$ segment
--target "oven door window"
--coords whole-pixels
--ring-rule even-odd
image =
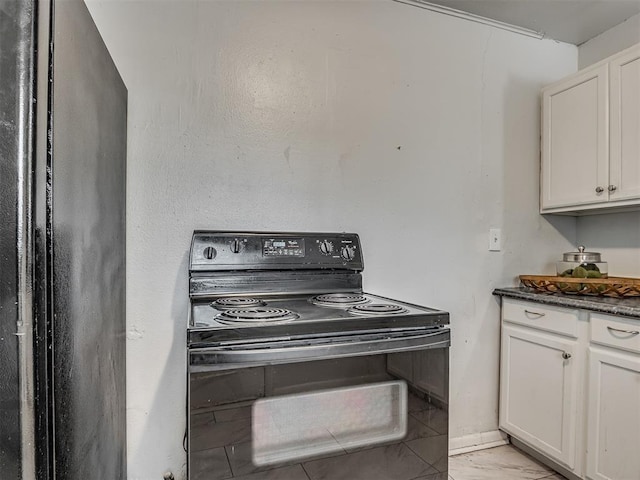
[[[350,449],[374,445],[401,439],[405,436],[407,427],[407,386],[405,381],[392,381],[323,390],[300,394],[293,394],[258,400],[252,405],[252,461],[257,466],[270,465],[322,455],[344,452]]]
[[[189,374],[189,421],[188,438],[189,478],[226,479],[271,470],[269,478],[295,478],[299,469],[302,478],[403,478],[409,479],[447,471],[447,437],[448,423],[446,385],[444,392],[429,392],[425,387],[436,374],[427,367],[431,362],[442,370],[437,376],[447,377],[448,348],[430,350],[360,356],[194,373]],[[425,371],[429,372],[427,381],[422,377]]]

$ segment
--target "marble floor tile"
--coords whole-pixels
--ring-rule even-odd
[[[245,476],[256,472],[260,472],[269,469],[267,468],[261,468],[253,464],[253,451],[251,442],[246,442],[227,446],[225,448],[234,476]]]
[[[415,412],[429,409],[434,407],[421,398],[416,395],[412,393],[408,393],[408,412]]]
[[[449,456],[448,455],[448,440],[446,435],[440,435],[432,437],[422,438],[405,442],[408,447],[422,459],[434,467],[439,472],[447,472]]]
[[[439,473],[431,474],[424,476],[417,477],[417,478],[413,480],[454,480],[447,473],[443,473],[441,472]]]
[[[403,440],[405,441],[412,440],[420,438],[424,438],[439,435],[439,433],[433,429],[427,426],[411,415],[409,415],[407,421],[407,434]]]
[[[400,440],[405,442],[416,439],[437,436],[441,434],[423,424],[409,414],[407,421],[407,434]],[[346,448],[346,452],[350,453],[372,448],[371,446],[363,446],[365,447],[350,448]],[[377,446],[393,445],[392,444],[398,443],[398,439],[381,443]]]
[[[298,465],[289,466],[261,472],[254,473],[247,475],[233,478],[233,480],[309,480],[309,479],[301,465],[297,464]]]
[[[232,421],[215,423],[215,420],[192,427],[190,431],[190,450],[193,452],[219,447],[223,447],[235,443],[250,442],[251,434],[251,419],[247,418]]]
[[[449,474],[455,480],[539,480],[550,476],[554,479],[552,470],[526,455],[510,445],[497,447],[449,457]]]
[[[223,422],[240,419],[247,418],[251,418],[252,412],[252,406],[245,406],[243,407],[226,409],[216,410],[213,412],[216,422]]]
[[[213,414],[213,412],[206,412],[204,413],[191,414],[190,419],[191,424],[191,428],[208,424],[215,421]]]
[[[422,460],[404,444],[395,444],[335,457],[302,463],[304,468],[311,480],[406,480],[419,478],[438,471]]]
[[[253,461],[253,451],[251,442],[225,446],[226,452],[234,477],[246,475],[253,473],[276,469],[301,463],[301,459],[294,459],[284,462],[280,462],[276,465],[272,465],[256,466]],[[347,452],[341,450],[334,452],[318,455],[307,461],[329,458],[335,456],[343,455]]]
[[[223,447],[195,452],[190,455],[190,467],[189,478],[192,480],[221,480],[230,478],[232,474],[224,448]]]
[[[447,412],[436,408],[424,410],[409,413],[410,415],[440,434],[446,434],[448,431],[448,417]]]

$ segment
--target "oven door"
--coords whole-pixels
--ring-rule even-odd
[[[430,330],[324,338],[277,339],[241,345],[220,345],[190,349],[188,437],[189,476],[190,480],[240,478],[262,479],[382,479],[447,478],[448,428],[448,361],[449,331],[447,327]]]

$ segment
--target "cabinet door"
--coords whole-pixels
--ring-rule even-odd
[[[542,121],[541,206],[541,210],[560,207],[604,202],[608,201],[608,158],[609,154],[608,135],[608,68],[606,64],[596,68],[590,69],[543,90]]]
[[[587,434],[587,477],[592,480],[633,480],[640,479],[640,356],[621,352],[611,351],[596,347],[590,347]]]
[[[608,187],[610,191],[610,201],[640,198],[640,46],[614,59],[610,62],[610,139],[611,143],[610,158],[610,181]]]
[[[578,372],[576,353],[576,342],[559,336],[538,332],[504,323],[502,330],[502,345],[500,383],[500,428],[571,469],[575,467]]]

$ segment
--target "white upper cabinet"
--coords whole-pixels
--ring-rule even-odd
[[[640,44],[543,89],[542,95],[541,213],[588,213],[612,207],[625,208],[640,206]]]
[[[610,193],[610,200],[640,199],[640,46],[627,53],[613,59],[610,64],[610,144],[610,182],[608,186]]]
[[[608,180],[608,83],[608,69],[607,64],[582,72],[543,91],[543,104],[542,205],[543,209],[601,202]]]

